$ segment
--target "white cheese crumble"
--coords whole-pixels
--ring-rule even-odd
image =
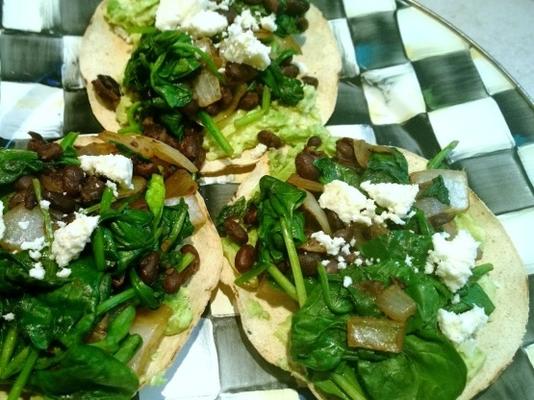
[[[82,252],[86,245],[90,240],[92,233],[98,224],[99,218],[98,216],[89,216],[75,212],[75,219],[64,227],[59,229],[54,232],[54,240],[52,244],[52,255],[55,259],[57,264],[61,268],[65,267],[71,261],[77,257]]]
[[[3,315],[2,314],[2,318],[6,321],[12,321],[16,318],[15,317],[14,313],[10,312],[11,313],[7,313]]]
[[[414,203],[419,190],[419,186],[415,185],[391,183],[380,183],[374,184],[369,181],[365,181],[360,185],[362,189],[366,191],[371,198],[380,206],[385,208],[391,213],[387,216],[394,222],[398,224],[404,224],[403,218],[407,218]]]
[[[39,203],[40,208],[44,210],[48,210],[50,206],[50,201],[46,200],[41,200]]]
[[[479,243],[465,230],[460,230],[456,236],[451,240],[446,240],[451,236],[446,233],[435,233],[432,237],[433,247],[434,249],[430,251],[425,268],[425,273],[429,274],[433,272],[442,279],[443,283],[454,293],[465,285],[472,274],[472,269],[475,265]]]
[[[256,38],[252,30],[243,30],[242,26],[235,22],[229,26],[227,31],[228,35],[220,44],[220,53],[223,58],[228,61],[237,63],[246,64],[258,70],[265,70],[271,64],[270,53],[270,47],[265,45]]]
[[[271,32],[275,32],[277,30],[276,17],[276,16],[273,12],[272,14],[260,18],[260,22],[261,28],[267,31]]]
[[[175,30],[180,29],[196,37],[211,37],[223,31],[228,25],[227,18],[213,10],[220,9],[228,9],[228,2],[220,6],[213,2],[208,0],[161,0],[156,13],[156,17],[155,26],[160,30]]]
[[[35,279],[39,280],[43,280],[45,276],[45,272],[46,272],[43,267],[41,262],[34,263],[34,267],[29,270],[29,276]]]
[[[345,224],[349,224],[353,222],[363,223],[369,226],[372,225],[375,214],[376,207],[373,201],[368,198],[356,188],[342,181],[334,180],[324,186],[323,194],[320,196],[319,201],[321,208],[330,210],[335,212],[338,216]]]
[[[341,249],[346,245],[346,241],[340,237],[332,237],[322,231],[312,233],[311,238],[314,239],[322,245],[326,250],[327,254],[331,255],[336,256],[340,253]]]
[[[406,255],[405,260],[405,264],[410,267],[414,266],[413,265],[413,257],[412,257],[408,255]]]
[[[21,250],[28,250],[36,252],[40,252],[45,246],[45,238],[46,237],[42,236],[37,238],[32,241],[27,241],[23,242],[20,246]]]
[[[343,286],[346,288],[352,285],[353,281],[351,277],[347,276],[344,276],[343,281]]]
[[[133,174],[133,164],[132,160],[122,155],[112,155],[87,156],[83,155],[79,157],[81,164],[80,166],[86,173],[103,176],[119,184],[123,187],[131,189],[133,188],[132,180]]]
[[[0,239],[2,239],[4,235],[6,227],[3,219],[4,205],[2,201],[0,201]]]
[[[64,268],[60,269],[56,274],[56,276],[60,278],[67,278],[71,275],[72,271],[70,268]]]
[[[485,325],[488,320],[488,316],[485,314],[484,309],[478,306],[474,306],[474,308],[463,313],[459,314],[442,309],[438,310],[438,323],[443,334],[453,342],[457,344],[460,344],[473,337],[479,329]]]
[[[117,185],[115,182],[108,180],[106,182],[106,187],[110,188],[112,191],[114,197],[118,197],[118,190]]]
[[[251,11],[248,9],[244,9],[241,14],[237,16],[234,20],[233,25],[239,26],[243,31],[248,30],[256,31],[259,30],[259,25],[256,17],[252,15]]]
[[[460,303],[460,298],[459,294],[455,294],[452,299],[451,303],[453,304],[457,304]]]
[[[20,221],[19,220],[18,225],[21,230],[27,230],[30,224],[30,222],[28,221]]]

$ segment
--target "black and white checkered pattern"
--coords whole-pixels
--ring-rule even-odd
[[[329,122],[330,131],[336,132],[350,125],[356,134],[383,144],[400,146],[426,157],[433,155],[452,140],[461,140],[451,159],[453,166],[467,170],[471,186],[497,215],[513,239],[529,271],[534,274],[534,248],[531,244],[531,228],[534,224],[534,108],[519,88],[489,59],[465,38],[410,1],[380,0],[314,0],[328,20],[337,39],[343,62],[342,77],[335,111]],[[0,48],[1,85],[0,96],[0,134],[4,145],[26,137],[27,130],[37,130],[52,139],[72,130],[86,133],[98,131],[100,126],[91,113],[77,60],[81,36],[99,0],[3,0],[1,17]],[[219,387],[223,393],[284,387],[293,383],[281,380],[283,376],[260,361],[253,351],[244,350],[234,317],[206,320],[214,329],[219,361]],[[518,352],[515,362],[491,388],[481,395],[480,399],[529,398],[534,392],[534,376],[525,349]],[[532,318],[525,341],[525,348],[534,342],[534,328]],[[158,389],[144,397],[153,399]],[[534,290],[534,276],[529,284]],[[233,371],[241,371],[237,379]],[[220,398],[232,398],[223,394]]]

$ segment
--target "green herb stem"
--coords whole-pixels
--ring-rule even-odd
[[[12,323],[8,330],[2,347],[2,351],[0,357],[0,376],[2,379],[5,375],[7,366],[11,358],[16,345],[17,339],[17,327]]]
[[[269,87],[264,85],[264,89],[262,95],[262,102],[261,109],[265,115],[270,109],[271,103],[271,91]]]
[[[114,355],[115,358],[125,364],[129,362],[135,355],[141,346],[143,342],[142,336],[135,334],[129,336],[124,340],[119,349]]]
[[[176,267],[177,272],[181,272],[185,270],[195,259],[194,255],[190,253],[185,253],[187,254],[184,254],[178,265]]]
[[[22,349],[19,353],[15,355],[8,365],[4,372],[1,374],[0,379],[6,379],[17,373],[21,370],[23,366],[25,361],[30,353],[31,348],[28,346]]]
[[[291,267],[297,295],[299,306],[303,307],[306,301],[307,297],[305,285],[303,276],[295,245],[291,233],[290,228],[285,218],[281,218],[281,223],[282,233],[288,254],[289,260]]]
[[[205,128],[207,132],[217,144],[224,152],[228,156],[233,156],[234,151],[231,145],[226,138],[219,129],[214,121],[205,111],[202,111],[197,114],[200,120]]]
[[[133,299],[137,296],[137,292],[134,288],[130,288],[116,295],[109,298],[100,304],[97,308],[97,315],[101,315],[128,301]]]
[[[434,169],[441,168],[443,163],[452,151],[456,148],[459,143],[459,141],[455,140],[448,145],[444,148],[435,156],[427,163],[427,169]]]
[[[175,242],[179,234],[183,227],[187,213],[184,209],[174,223],[170,234],[163,242],[161,245],[161,250],[164,252],[168,252],[171,248]]]
[[[266,270],[280,287],[292,298],[296,301],[298,301],[297,290],[295,287],[287,278],[276,266],[271,264],[267,268]]]
[[[43,199],[42,195],[42,191],[40,182],[37,178],[33,178],[32,181],[33,186],[37,201],[38,201],[43,218],[44,221],[45,233],[46,238],[49,248],[51,247],[53,240],[53,231],[51,219],[50,215],[48,210],[43,208],[40,204]]]
[[[100,228],[96,228],[93,235],[91,242],[95,264],[98,271],[104,271],[106,268],[106,264],[104,244],[104,231]]]
[[[337,373],[332,373],[331,378],[333,382],[337,385],[353,400],[366,400],[366,398],[363,394],[360,388],[353,385],[342,375]]]
[[[260,108],[253,111],[251,111],[239,118],[234,121],[234,126],[237,128],[242,128],[246,126],[254,123],[261,119],[264,114],[264,111]]]
[[[10,391],[7,400],[18,400],[30,376],[31,372],[38,357],[38,353],[33,349],[30,354],[25,361],[22,369]]]
[[[242,286],[253,279],[257,278],[260,274],[268,270],[268,268],[273,264],[263,263],[259,263],[248,271],[242,274],[235,280],[235,285]],[[236,250],[233,256],[234,259],[237,252]],[[294,291],[294,286],[288,281],[293,288]],[[295,301],[296,299],[296,290],[295,292]]]
[[[348,305],[346,307],[336,306],[333,302],[330,293],[330,289],[329,285],[328,276],[325,267],[320,263],[317,268],[318,273],[322,291],[324,300],[327,306],[333,314],[344,314],[348,313],[352,310],[352,306]]]

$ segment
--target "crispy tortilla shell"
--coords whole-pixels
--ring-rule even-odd
[[[474,192],[470,191],[470,207],[467,213],[484,228],[486,235],[483,256],[479,264],[490,262],[494,265],[494,269],[489,275],[496,287],[492,300],[496,306],[489,322],[477,335],[477,344],[486,355],[486,360],[482,367],[468,383],[459,399],[470,399],[493,383],[504,369],[509,365],[522,342],[528,317],[528,285],[526,271],[509,237],[498,220]],[[291,315],[295,307],[294,302],[290,301],[286,295],[274,289],[266,290],[247,290],[233,283],[237,275],[226,259],[221,277],[223,284],[230,287],[235,297],[235,303],[240,312],[243,329],[251,343],[267,361],[291,373],[298,379],[306,381],[302,370],[291,362],[288,353],[288,346]],[[263,161],[249,177],[250,182],[245,181],[238,196],[247,196],[255,187],[262,176],[269,172]],[[426,160],[418,156],[403,150],[409,164],[410,172],[426,169]],[[265,312],[260,319],[256,314],[248,312],[251,302],[257,302]],[[318,398],[323,398],[309,382],[308,385]]]
[[[93,113],[104,129],[116,132],[121,128],[116,119],[115,112],[106,108],[98,98],[91,83],[99,74],[112,76],[118,83],[122,80],[124,70],[132,52],[133,47],[114,32],[112,28],[106,21],[104,17],[106,2],[104,1],[97,8],[91,20],[83,37],[80,55],[80,69],[87,87],[88,97]],[[305,35],[301,35],[301,44],[302,54],[294,58],[306,66],[306,75],[316,77],[319,81],[316,104],[322,122],[325,123],[333,113],[337,99],[338,85],[338,77],[341,70],[341,59],[334,36],[329,26],[328,22],[316,7],[312,6],[306,15],[310,26]],[[261,155],[254,156],[254,152],[246,151],[241,155],[233,159],[224,159],[206,162],[201,172],[213,175],[222,172],[230,166],[246,167],[254,165]]]

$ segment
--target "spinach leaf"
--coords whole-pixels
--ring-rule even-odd
[[[272,62],[270,66],[260,74],[261,79],[271,90],[273,98],[279,100],[283,105],[290,106],[296,106],[304,97],[303,85],[301,81],[295,78],[291,78],[284,75],[280,66],[282,62],[293,54],[293,51],[283,51],[278,58]]]
[[[462,359],[451,344],[443,337],[436,333],[423,338],[413,335],[408,335],[405,339],[403,353],[380,362],[358,361],[358,371],[367,391],[373,399],[395,400],[428,399],[448,400],[457,398],[465,386],[467,374],[467,369]]]
[[[275,33],[280,37],[284,37],[295,34],[301,33],[302,31],[298,26],[296,17],[285,14],[281,14],[276,16],[276,22],[277,28]]]
[[[355,169],[348,167],[338,163],[327,157],[322,158],[318,159],[314,162],[315,167],[319,170],[320,174],[320,182],[324,184],[330,183],[335,180],[339,180],[344,182],[355,187],[359,187],[360,182],[360,178]]]
[[[446,308],[450,311],[457,313],[462,313],[471,310],[475,305],[483,308],[485,313],[489,316],[495,309],[495,306],[489,297],[483,289],[477,282],[466,286],[458,291],[458,295],[460,296],[460,302],[456,304],[452,304]]]
[[[228,218],[233,218],[239,220],[243,218],[247,209],[247,202],[245,197],[240,197],[238,200],[231,204],[224,206],[217,216],[215,222],[217,229],[220,233],[224,233],[224,221]]]
[[[80,165],[80,161],[79,161],[77,153],[74,147],[74,144],[79,134],[75,132],[69,132],[59,143],[63,151],[62,155],[58,162],[59,164],[68,165]]]
[[[418,194],[417,198],[434,198],[446,205],[450,205],[449,191],[445,185],[443,176],[440,175],[435,178]]]
[[[84,345],[80,344],[69,348],[54,368],[34,371],[31,381],[33,387],[50,397],[60,399],[105,399],[130,400],[137,390],[139,383],[137,376],[130,368],[102,350],[93,346]]]
[[[96,306],[100,298],[99,289],[103,274],[96,270],[91,258],[76,260],[70,267],[73,271],[67,283],[52,291],[35,294],[25,294],[18,305],[18,323],[22,330],[36,348],[46,350],[54,340],[69,341],[71,335],[81,338],[82,334],[88,332],[84,329],[90,329],[95,317]],[[78,322],[82,324],[77,327]]]
[[[374,183],[388,182],[406,184],[410,183],[409,179],[407,162],[404,156],[396,149],[392,148],[390,153],[371,153],[367,167],[362,177],[362,181],[370,181]]]
[[[32,151],[16,149],[2,149],[0,152],[0,185],[5,185],[13,182],[23,175],[30,174],[41,171],[44,167],[44,163],[39,159],[37,153]]]
[[[184,200],[181,200],[176,206],[165,206],[163,210],[162,218],[160,226],[161,234],[160,241],[164,250],[171,249],[178,243],[180,243],[185,239],[193,234],[194,228],[190,220],[188,207]]]

